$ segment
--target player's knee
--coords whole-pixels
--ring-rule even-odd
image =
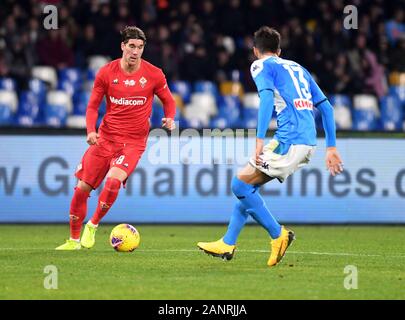
[[[89,193],[94,189],[91,186],[85,182],[81,180],[79,180],[77,186],[77,188],[81,189],[81,190],[86,192]]]
[[[118,178],[114,178],[108,177],[106,181],[105,186],[104,188],[108,191],[113,192],[118,192],[121,186],[121,180],[117,179]]]
[[[231,189],[235,196],[239,198],[240,199],[247,191],[248,193],[250,189],[253,189],[253,186],[246,183],[240,179],[236,176],[234,176],[231,183]]]
[[[244,170],[243,170],[239,172],[238,173],[236,176],[236,178],[242,181],[243,181],[245,176],[246,176]]]
[[[107,175],[107,178],[111,178],[119,180],[121,182],[125,181],[127,179],[128,175],[125,171],[119,168],[115,167],[114,167],[112,168],[111,168]]]

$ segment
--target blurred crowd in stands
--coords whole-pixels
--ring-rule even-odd
[[[126,25],[136,25],[145,31],[147,38],[144,58],[163,69],[169,81],[182,80],[192,84],[200,80],[208,80],[219,85],[226,81],[237,81],[241,83],[245,92],[255,92],[255,87],[248,70],[255,58],[252,52],[254,30],[265,24],[278,29],[282,37],[282,57],[294,60],[306,67],[314,76],[323,90],[328,94],[370,94],[379,99],[387,94],[392,81],[398,81],[396,76],[405,72],[405,0],[399,0],[336,0],[332,1],[290,0],[207,0],[196,1],[176,0],[74,0],[59,1],[18,0],[1,0],[0,9],[0,78],[15,78],[18,90],[27,90],[33,66],[42,65],[51,66],[59,70],[72,67],[86,70],[89,66],[89,57],[100,55],[115,59],[121,56],[119,31]],[[46,15],[42,12],[44,4],[55,4],[58,9],[58,30],[45,30],[42,23]],[[358,29],[344,29],[343,22],[346,15],[342,12],[346,5],[355,5],[358,11]]]

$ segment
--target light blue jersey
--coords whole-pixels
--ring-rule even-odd
[[[280,142],[287,145],[303,144],[312,146],[316,145],[316,127],[313,112],[313,108],[327,100],[327,99],[307,70],[294,61],[288,60],[273,56],[269,56],[262,59],[256,60],[251,67],[251,74],[257,87],[261,100],[269,91],[274,93],[274,106],[277,116],[277,128],[274,138]],[[266,120],[270,119],[273,112],[273,105],[266,105],[264,110],[259,110],[259,124],[263,117],[263,113],[265,113]],[[266,122],[264,132],[268,126],[268,121]],[[258,132],[258,137],[263,138],[261,133]],[[263,131],[259,125],[258,131]]]

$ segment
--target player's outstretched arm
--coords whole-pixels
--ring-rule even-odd
[[[333,111],[333,108],[327,99],[326,99],[316,105],[321,112],[323,125],[325,131],[326,143],[327,147],[326,160],[326,166],[330,173],[334,176],[341,173],[343,170],[343,163],[339,154],[336,147],[336,130]]]
[[[332,106],[322,91],[309,73],[310,72],[306,71],[309,76],[310,80],[310,85],[311,93],[316,106],[321,113],[323,126],[325,133],[325,137],[327,149],[326,158],[326,167],[333,176],[342,172],[343,170],[343,163],[339,154],[336,148],[336,129],[334,115]]]

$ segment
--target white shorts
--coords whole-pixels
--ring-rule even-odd
[[[315,151],[316,147],[307,145],[291,145],[287,153],[283,155],[278,154],[273,152],[279,144],[276,140],[271,140],[269,144],[264,147],[262,157],[261,155],[262,165],[256,165],[255,161],[252,157],[249,162],[252,166],[269,176],[273,178],[277,178],[280,182],[284,182],[285,179],[299,169],[308,164]]]

